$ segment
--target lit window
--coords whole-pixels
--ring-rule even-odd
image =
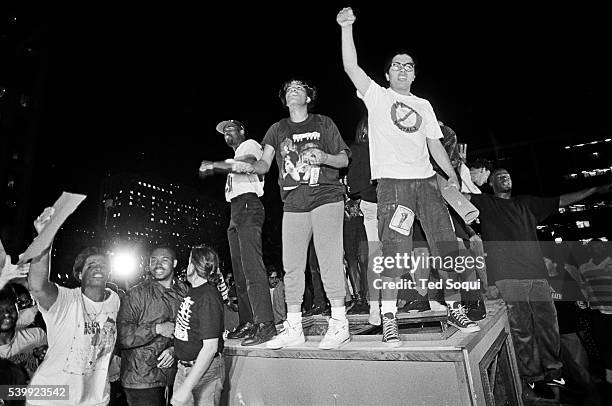
[[[589,228],[590,226],[590,221],[576,221],[576,224],[577,228]]]

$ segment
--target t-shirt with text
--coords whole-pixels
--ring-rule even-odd
[[[311,164],[311,152],[316,149],[335,156],[344,150],[350,157],[350,150],[342,138],[334,122],[327,116],[315,114],[310,114],[305,121],[296,124],[287,118],[272,125],[268,130],[261,144],[272,146],[275,150],[276,159],[279,169],[279,182],[281,197],[284,203],[284,211],[291,212],[306,212],[325,204],[338,202],[343,200],[344,187],[339,180],[339,170],[330,166]]]
[[[402,95],[389,88],[383,88],[372,80],[365,94],[356,93],[364,102],[368,110],[368,132],[370,152],[371,179],[389,178],[394,179],[425,179],[434,175],[434,170],[431,164],[429,151],[426,139],[442,139],[443,135],[431,104],[425,99],[412,95]]]
[[[95,302],[83,295],[80,288],[70,289],[58,285],[58,295],[56,301],[48,310],[39,307],[47,326],[48,349],[45,357],[31,381],[31,385],[69,385],[69,401],[44,399],[40,400],[27,399],[27,405],[70,405],[99,406],[108,404],[110,397],[110,387],[108,379],[108,371],[117,335],[116,321],[120,303],[118,295],[107,288],[108,298],[101,302]]]
[[[229,173],[226,178],[225,193],[226,201],[229,202],[234,198],[245,193],[256,193],[259,198],[264,195],[264,184],[263,177],[253,174],[245,174]],[[244,156],[251,155],[257,160],[261,159],[262,153],[263,153],[261,145],[254,140],[249,139],[242,142],[235,151],[234,159]]]
[[[208,283],[205,283],[189,290],[180,306],[175,325],[175,355],[179,360],[192,361],[196,359],[202,347],[202,340],[218,338],[218,353],[222,353],[224,346],[223,334],[224,326],[223,302],[220,294],[216,287]]]

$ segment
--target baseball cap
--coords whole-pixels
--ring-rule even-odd
[[[237,129],[242,130],[244,130],[244,125],[240,122],[236,120],[224,120],[217,124],[216,129],[216,131],[224,135],[224,131],[227,126],[230,125],[237,127]]]

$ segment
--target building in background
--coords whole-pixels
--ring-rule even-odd
[[[137,266],[140,270],[134,277],[140,277],[145,266],[146,254],[150,248],[157,245],[170,246],[176,250],[179,261],[179,267],[185,268],[190,248],[197,244],[206,244],[215,248],[220,255],[222,262],[222,270],[230,264],[226,233],[226,228],[229,220],[226,204],[206,197],[198,193],[196,189],[167,180],[128,173],[121,173],[104,178],[101,185],[99,205],[99,227],[102,232],[102,242],[116,255],[134,254],[137,258]]]
[[[472,161],[478,157],[490,159],[495,167],[505,167],[511,172],[513,180],[513,195],[530,194],[541,196],[559,195],[605,184],[612,181],[612,138],[594,136],[591,141],[575,144],[560,144],[560,141],[553,142],[549,139],[534,140],[530,142],[522,142],[474,151],[468,158]],[[578,203],[559,210],[559,214],[551,217],[537,228],[544,240],[585,241],[595,238],[604,238],[612,241],[612,228],[609,223],[612,216],[612,195],[595,195]]]

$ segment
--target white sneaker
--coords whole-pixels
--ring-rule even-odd
[[[327,331],[325,335],[319,344],[318,348],[327,350],[330,349],[335,349],[349,342],[351,337],[349,331],[349,323],[347,319],[342,320],[338,320],[331,318],[329,320],[329,325]]]
[[[448,308],[439,302],[435,300],[430,300],[429,302],[430,308],[432,311],[447,312],[448,310]]]
[[[285,347],[292,346],[296,346],[305,343],[305,338],[301,324],[295,326],[291,326],[288,321],[283,321],[283,330],[271,340],[266,342],[266,347],[269,349],[279,349]]]
[[[378,308],[377,310],[373,312],[371,311],[369,315],[368,322],[370,324],[376,326],[380,326],[382,321],[381,318],[380,311]]]

